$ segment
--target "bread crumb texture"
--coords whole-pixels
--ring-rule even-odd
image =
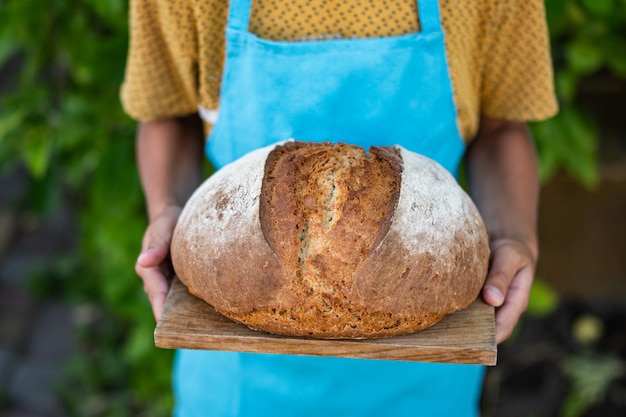
[[[486,276],[489,252],[485,228],[476,207],[448,172],[434,161],[399,147],[373,147],[368,151],[353,145],[291,141],[254,151],[217,172],[200,187],[188,202],[177,225],[172,243],[172,258],[176,272],[193,294],[205,300],[221,313],[252,328],[282,335],[328,338],[361,338],[384,337],[411,333],[433,325],[448,314],[466,307],[475,300]]]

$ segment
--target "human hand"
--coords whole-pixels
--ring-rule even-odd
[[[499,345],[510,337],[519,319],[528,306],[529,296],[534,277],[537,254],[528,244],[512,239],[498,239],[491,243],[491,251],[490,268],[482,292],[483,299],[489,304],[497,308],[496,313],[496,340]]]
[[[135,264],[135,270],[144,282],[144,289],[150,301],[155,319],[158,320],[162,312],[169,289],[173,275],[173,270],[170,257],[170,245],[174,229],[181,212],[181,207],[168,207],[151,221],[143,237],[142,250]]]

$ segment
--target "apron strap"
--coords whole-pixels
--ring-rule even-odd
[[[439,4],[439,0],[417,0],[419,19],[422,32],[431,32],[440,30],[441,26]],[[230,0],[229,5],[228,28],[243,32],[248,32],[252,0]]]
[[[251,10],[251,6],[252,0],[229,0],[229,11],[228,18],[227,27],[234,30],[242,32],[248,32],[249,22]]]
[[[417,0],[418,11],[420,27],[422,32],[432,32],[441,30],[442,26],[440,17],[439,2],[438,0]]]

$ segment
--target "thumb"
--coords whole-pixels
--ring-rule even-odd
[[[161,244],[151,247],[141,252],[137,259],[137,263],[139,266],[147,268],[157,266],[166,259],[169,252],[168,245],[161,243]]]
[[[162,236],[155,236],[149,232],[146,237],[147,244],[144,245],[145,249],[140,253],[137,259],[137,263],[139,266],[148,268],[157,266],[165,260],[169,253],[169,249],[171,240],[171,236],[166,237]]]
[[[504,302],[511,282],[517,271],[516,269],[518,266],[514,260],[512,255],[504,248],[499,248],[493,252],[491,265],[483,288],[483,299],[489,304],[496,307],[500,307]]]
[[[137,265],[141,267],[154,267],[165,261],[169,254],[171,241],[180,211],[180,208],[176,207],[165,211],[164,213],[154,219],[150,224],[144,235],[142,248],[142,251],[137,259]]]

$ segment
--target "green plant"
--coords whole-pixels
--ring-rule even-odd
[[[530,293],[528,306],[526,312],[528,315],[536,317],[546,317],[555,311],[559,303],[559,296],[553,288],[545,281],[539,278],[536,278],[533,283]]]
[[[85,328],[84,364],[71,366],[65,386],[74,387],[76,404],[98,395],[108,398],[88,414],[68,403],[68,410],[74,410],[74,415],[93,416],[120,415],[111,410],[121,408],[120,403],[134,403],[132,409],[144,411],[132,415],[169,415],[172,402],[169,377],[172,353],[155,349],[152,339],[154,325],[149,306],[133,267],[145,225],[143,200],[134,160],[134,122],[124,115],[117,95],[122,81],[128,40],[127,25],[127,5],[125,0],[50,0],[43,5],[38,0],[0,1],[0,68],[15,68],[3,79],[5,91],[0,102],[0,165],[5,172],[22,163],[30,174],[30,188],[25,207],[43,216],[56,210],[61,200],[69,201],[80,226],[79,244],[71,262],[56,263],[54,281],[65,297],[76,303],[97,302],[113,330],[104,331],[98,326]],[[72,395],[63,395],[67,402],[72,402]]]
[[[576,417],[580,416],[590,408],[602,401],[605,397],[610,383],[624,375],[626,371],[626,364],[619,358],[608,356],[579,355],[568,357],[561,362],[561,368],[563,372],[570,384],[570,391],[563,403],[561,411],[561,417]]]
[[[540,158],[541,177],[545,181],[554,175],[559,169],[563,169],[582,184],[590,188],[598,183],[598,129],[594,121],[582,110],[578,99],[579,87],[586,77],[596,74],[602,74],[620,79],[626,79],[626,8],[626,0],[548,0],[545,2],[555,67],[555,83],[561,109],[559,114],[552,119],[532,125]]]

